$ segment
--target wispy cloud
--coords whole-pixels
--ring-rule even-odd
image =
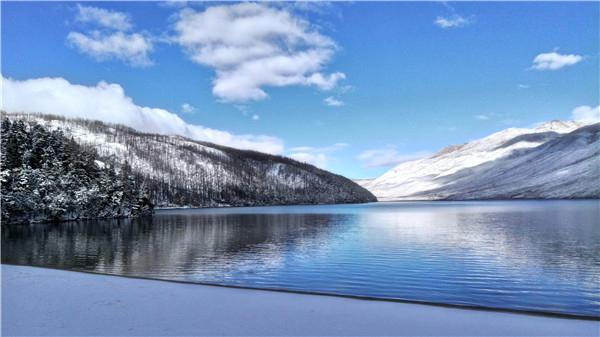
[[[401,163],[422,158],[430,154],[424,151],[413,153],[400,153],[395,146],[389,145],[383,148],[371,149],[362,152],[356,157],[367,167],[373,168],[378,167],[388,167],[397,165]]]
[[[557,70],[565,67],[574,65],[578,63],[583,60],[583,56],[575,54],[560,54],[555,51],[547,53],[542,53],[538,55],[534,58],[533,63],[530,69],[539,70]]]
[[[119,60],[131,65],[140,67],[152,65],[149,55],[153,50],[153,43],[149,37],[139,32],[127,32],[133,27],[130,17],[125,13],[88,6],[77,5],[77,13],[75,17],[75,21],[83,23],[88,23],[95,26],[95,29],[85,32],[78,32],[72,31],[68,33],[67,38],[68,44],[82,53],[90,56],[98,61],[115,60]]]
[[[344,105],[344,102],[333,97],[334,96],[330,96],[324,99],[324,103],[329,106],[339,107]]]
[[[181,112],[188,114],[193,113],[195,111],[195,107],[188,103],[185,103],[181,105]]]
[[[275,2],[274,5],[278,5],[284,8],[292,9],[298,11],[309,12],[319,14],[323,14],[328,11],[332,8],[332,3],[329,1],[314,1],[311,0],[307,1],[291,1]]]
[[[583,105],[585,106],[579,106],[573,109],[571,114],[573,120],[585,122],[600,122],[600,105],[595,107],[591,106]]]
[[[458,28],[463,27],[472,23],[472,19],[470,19],[458,14],[454,14],[449,16],[439,16],[434,20],[434,24],[440,27],[445,29],[454,28]]]
[[[159,6],[169,8],[180,8],[185,7],[188,5],[188,1],[184,0],[165,0],[167,1],[162,1],[158,3]]]
[[[514,117],[510,114],[506,113],[488,112],[490,113],[486,113],[473,115],[473,118],[479,121],[483,121],[487,122],[488,121],[499,124],[513,126],[518,124],[522,122],[521,120]]]
[[[79,4],[77,6],[77,13],[75,17],[76,21],[84,23],[91,23],[106,28],[123,31],[131,29],[132,25],[131,18],[125,13],[89,6],[83,6]]]
[[[174,113],[164,109],[140,106],[134,103],[133,99],[125,94],[125,89],[118,84],[101,82],[94,86],[88,86],[73,84],[62,78],[38,78],[21,81],[2,77],[3,91],[2,109],[8,112],[38,112],[59,115],[74,118],[90,118],[106,122],[123,124],[142,131],[165,134],[177,134],[191,138],[243,149],[250,149],[263,152],[278,154],[283,153],[283,142],[278,138],[262,135],[239,135],[224,131],[187,123]]]
[[[325,169],[330,159],[329,156],[332,153],[346,148],[349,145],[345,143],[336,143],[330,146],[322,147],[311,147],[307,146],[291,148],[288,152],[288,157],[296,160],[314,165],[321,168]]]
[[[317,87],[322,90],[330,90],[336,87],[339,81],[345,79],[345,74],[340,72],[326,73],[322,71],[337,49],[335,42],[330,38],[321,34],[315,26],[285,9],[263,3],[240,3],[208,7],[203,11],[196,11],[188,8],[179,12],[175,28],[175,41],[185,49],[192,61],[213,68],[216,74],[213,83],[213,94],[223,100],[230,102],[242,102],[265,99],[268,95],[264,88],[269,86],[280,87],[297,85]]]

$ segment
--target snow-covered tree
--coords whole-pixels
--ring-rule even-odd
[[[93,150],[82,147],[71,138],[66,138],[62,132],[55,130],[49,130],[45,127],[36,123],[21,120],[13,121],[3,117],[2,121],[0,173],[3,223],[54,221],[137,215],[152,213],[152,204],[147,200],[140,207],[140,193],[138,189],[143,183],[143,178],[136,179],[127,163],[120,170],[121,174],[118,179],[113,167],[102,168],[98,166],[98,154]]]

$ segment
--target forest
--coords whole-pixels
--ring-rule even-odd
[[[136,216],[151,213],[153,205],[147,197],[147,190],[141,178],[132,173],[128,164],[121,165],[118,175],[114,167],[99,165],[97,153],[89,148],[84,148],[58,130],[49,130],[42,125],[21,120],[12,121],[3,117],[1,128],[1,197],[2,207],[1,214],[3,223],[39,222],[114,217],[123,217]]]
[[[226,147],[173,135],[146,134],[124,126],[82,119],[70,119],[56,116],[33,114],[21,115],[4,113],[2,120],[2,155],[1,159],[2,199],[2,222],[36,222],[135,216],[150,213],[153,207],[208,207],[348,203],[376,201],[372,194],[349,179],[285,157]]]

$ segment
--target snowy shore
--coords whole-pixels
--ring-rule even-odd
[[[477,336],[481,335],[524,336],[598,336],[600,322],[487,311],[470,310],[402,303],[360,300],[336,297],[229,288],[126,278],[21,266],[2,265],[2,336],[33,335],[143,335],[148,336],[169,335],[445,335]]]

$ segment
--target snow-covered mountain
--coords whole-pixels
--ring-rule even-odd
[[[377,196],[378,200],[493,199],[532,198],[600,198],[600,123],[588,124],[572,121],[549,121],[531,129],[523,128],[510,128],[493,134],[487,137],[464,144],[450,146],[428,157],[400,164],[376,179],[357,182]]]
[[[205,142],[196,141],[180,136],[142,133],[128,127],[96,121],[37,114],[4,114],[11,119],[23,119],[40,124],[54,130],[59,130],[82,146],[95,149],[100,159],[97,164],[101,166],[109,165],[118,168],[126,163],[134,174],[147,183],[154,203],[158,206],[235,206],[303,204],[350,203],[376,201],[375,197],[365,189],[346,178],[286,157],[270,155],[253,151],[240,150]]]

